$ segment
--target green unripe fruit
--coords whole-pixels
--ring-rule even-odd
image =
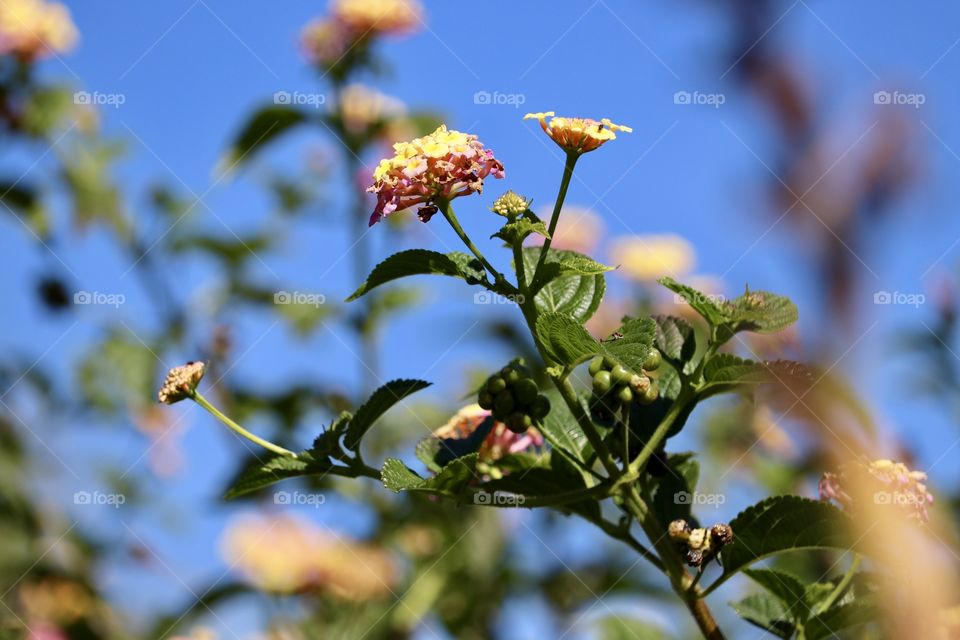
[[[508,390],[503,390],[494,396],[494,403],[493,405],[495,413],[502,416],[506,416],[513,411],[515,404],[513,394]]]
[[[482,409],[487,410],[492,409],[494,402],[494,398],[493,394],[488,391],[480,391],[478,398],[478,403]]]
[[[525,378],[518,381],[512,389],[518,403],[525,406],[533,402],[538,397],[539,389],[535,381],[529,378]]]
[[[634,397],[632,391],[629,386],[624,386],[618,389],[616,397],[619,402],[623,404],[628,404],[632,402]]]
[[[642,369],[649,371],[653,371],[659,368],[662,362],[662,356],[658,349],[653,349],[643,362]]]
[[[511,386],[515,384],[520,381],[522,376],[518,370],[514,368],[510,367],[505,367],[501,373],[507,385]]]
[[[646,391],[639,396],[638,401],[642,404],[650,404],[657,400],[659,393],[658,388],[656,384],[650,384]]]
[[[521,413],[516,412],[509,415],[505,422],[506,426],[514,433],[524,433],[532,424],[531,417]]]
[[[606,393],[611,389],[612,383],[611,375],[609,371],[601,371],[593,376],[593,390],[598,395],[602,395]]]
[[[595,376],[598,373],[604,368],[604,358],[601,356],[595,356],[591,361],[589,365],[588,371],[591,377]]]
[[[628,384],[633,376],[633,374],[621,365],[616,364],[611,371],[612,380],[617,384]]]
[[[610,370],[617,364],[616,360],[610,356],[603,356],[604,366],[605,369]]]
[[[486,390],[495,395],[506,389],[507,384],[503,377],[496,375],[489,378],[486,385]]]
[[[531,415],[534,419],[541,420],[549,414],[551,408],[549,399],[544,395],[538,395],[532,403],[530,404],[529,411]]]

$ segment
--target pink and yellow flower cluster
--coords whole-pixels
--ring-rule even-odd
[[[543,446],[543,437],[536,428],[531,427],[525,432],[517,434],[508,429],[505,424],[497,422],[478,450],[478,460],[483,463],[493,463],[508,454],[519,453]],[[477,403],[461,408],[446,424],[435,431],[433,435],[438,438],[449,439],[463,439],[468,437],[488,418],[492,415],[490,411],[484,410]]]
[[[45,2],[41,0],[3,0],[0,4],[0,54],[14,54],[28,61],[49,55],[65,52],[73,47],[78,37],[77,31],[72,21],[67,7],[57,2]]]
[[[416,30],[423,22],[423,7],[415,0],[332,0],[329,16],[311,22],[304,29],[301,35],[302,44],[307,55],[314,62],[326,65],[334,65],[354,47],[363,41],[382,35],[402,35]]]
[[[482,145],[475,136],[448,129],[443,124],[431,134],[406,142],[394,144],[395,155],[380,162],[373,174],[374,184],[367,190],[377,195],[376,207],[370,219],[371,226],[391,213],[422,204],[418,214],[422,221],[427,221],[437,210],[434,203],[482,191],[484,179],[490,175],[499,178],[504,178],[504,167],[494,156],[493,152]]]
[[[549,112],[529,113],[525,115],[523,119],[534,119],[538,120],[542,128],[561,148],[570,153],[582,154],[595,150],[608,141],[616,139],[616,132],[621,131],[631,133],[633,128],[612,123],[609,119],[605,118],[599,121],[587,118],[556,117],[554,112]]]
[[[850,511],[856,510],[858,501],[869,500],[878,506],[891,505],[899,508],[911,517],[926,522],[929,518],[928,506],[934,501],[926,486],[927,475],[923,472],[910,470],[905,464],[886,459],[881,459],[870,462],[855,462],[843,466],[839,473],[825,473],[818,484],[821,500],[834,500]]]

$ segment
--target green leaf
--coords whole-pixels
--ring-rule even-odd
[[[476,453],[457,459],[447,465],[438,473],[430,478],[424,479],[404,465],[401,460],[394,458],[388,458],[383,465],[381,474],[383,483],[386,488],[397,493],[404,491],[421,492],[454,498],[459,498],[469,483],[478,477],[475,471],[478,457]]]
[[[551,410],[538,427],[540,431],[552,448],[561,450],[568,458],[582,463],[587,461],[592,454],[592,450],[579,425],[560,395],[554,388],[545,392],[551,403]]]
[[[649,623],[632,618],[616,615],[603,618],[597,626],[599,640],[661,640],[668,637],[661,628]]]
[[[462,278],[470,284],[485,282],[485,273],[481,264],[473,257],[461,252],[445,254],[427,250],[415,249],[396,253],[375,266],[365,282],[348,298],[347,302],[355,300],[376,287],[391,281],[408,276],[428,274],[436,274]]]
[[[656,324],[655,345],[661,352],[664,358],[681,366],[692,359],[696,351],[696,343],[693,329],[689,323],[677,316],[652,316]]]
[[[285,456],[277,456],[265,462],[246,471],[225,494],[225,499],[233,499],[248,494],[285,479],[307,475],[324,473],[331,468],[328,461],[317,462],[309,452],[301,452],[296,459]]]
[[[674,292],[684,300],[711,325],[716,326],[721,324],[728,320],[728,316],[724,308],[709,295],[699,291],[690,286],[684,285],[669,277],[664,277],[657,282]]]
[[[588,359],[594,355],[602,351],[602,346],[588,334],[581,324],[575,319],[565,314],[556,312],[545,312],[537,318],[535,329],[539,340],[546,352],[547,357],[556,362],[566,366],[573,366]]]
[[[787,297],[764,291],[749,291],[749,288],[745,294],[725,304],[728,317],[727,323],[733,332],[746,331],[761,333],[775,333],[789,326],[798,320],[798,311],[796,305]]]
[[[724,572],[721,580],[759,560],[776,554],[805,549],[831,548],[845,550],[852,547],[848,534],[851,526],[850,517],[829,503],[800,497],[788,495],[768,498],[741,512],[729,523],[734,533],[734,541],[722,549],[721,556]]]
[[[612,338],[609,338],[602,343],[607,353],[613,357],[629,370],[636,372],[641,371],[643,362],[651,352],[656,335],[657,325],[651,317],[628,319]]]
[[[376,420],[380,417],[395,404],[404,398],[431,385],[427,381],[412,379],[399,379],[388,382],[376,390],[366,402],[357,409],[349,423],[344,440],[344,445],[349,449],[357,449],[363,437]]]
[[[653,502],[653,508],[661,523],[668,523],[677,519],[684,519],[696,526],[696,522],[692,516],[692,501],[678,499],[678,493],[693,494],[696,490],[700,470],[699,465],[692,452],[691,453],[670,454],[667,460],[665,475],[659,480]]]
[[[836,637],[837,632],[874,621],[880,618],[876,603],[873,598],[865,597],[835,606],[808,621],[804,627],[805,636],[806,640],[823,640]]]
[[[546,238],[550,237],[545,224],[536,216],[531,212],[527,211],[524,215],[513,222],[508,222],[496,233],[492,237],[496,237],[502,239],[511,247],[521,244],[528,236],[534,233],[538,234]]]
[[[743,385],[779,382],[784,383],[812,384],[812,374],[804,364],[784,360],[761,362],[744,359],[728,353],[714,355],[706,364],[703,371],[705,387],[720,387],[727,388]]]
[[[810,606],[806,597],[806,589],[802,581],[793,574],[782,571],[770,569],[746,569],[742,572],[765,588],[769,593],[776,597],[783,603],[786,614],[795,621],[802,622],[808,618],[811,612]]]
[[[781,638],[789,639],[797,629],[789,619],[782,603],[776,598],[768,594],[753,594],[735,603],[729,603],[737,615],[748,622]]]
[[[585,256],[569,251],[558,251],[550,250],[545,263],[550,278],[542,279],[540,283],[546,283],[534,294],[534,302],[540,313],[555,312],[570,316],[582,323],[589,319],[599,307],[605,292],[605,280],[601,271],[591,275],[583,275],[569,271],[577,260],[574,256],[588,260]],[[540,247],[531,247],[523,250],[522,256],[528,280],[532,277],[541,251]],[[563,275],[565,268],[557,264],[562,259],[567,260],[568,268],[567,275]]]
[[[263,107],[253,113],[249,119],[242,127],[232,142],[222,163],[227,171],[250,159],[254,153],[267,144],[302,123],[308,121],[309,117],[305,112],[288,105],[275,104]]]

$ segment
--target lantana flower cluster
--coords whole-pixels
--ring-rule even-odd
[[[933,497],[926,485],[927,475],[923,472],[911,470],[903,463],[887,459],[881,459],[870,462],[859,461],[843,465],[838,473],[825,473],[819,483],[819,492],[822,500],[834,500],[850,511],[857,511],[859,500],[872,500],[875,505],[892,505],[903,510],[909,516],[925,523],[929,518],[929,505],[933,503]]]
[[[484,179],[491,174],[497,178],[504,178],[504,167],[486,147],[473,135],[447,129],[443,124],[432,133],[414,140],[394,144],[395,156],[380,161],[373,174],[374,184],[367,190],[377,195],[377,205],[370,219],[370,226],[394,212],[422,204],[418,213],[421,220],[425,222],[438,210],[434,204],[439,199],[447,200],[482,191]]]
[[[77,31],[71,19],[69,11],[65,5],[57,2],[45,2],[41,0],[3,0],[0,4],[0,55],[14,54],[28,61],[69,50],[73,47],[78,37]]]
[[[595,150],[608,141],[616,139],[616,132],[621,131],[629,133],[633,131],[631,127],[615,124],[605,117],[599,121],[587,118],[556,117],[554,111],[525,114],[524,119],[534,119],[538,120],[543,130],[563,149],[569,153],[581,154]]]
[[[301,43],[309,59],[317,63],[329,66],[334,65],[352,49],[370,38],[382,35],[401,35],[415,31],[423,22],[423,8],[417,0],[335,0],[331,3],[329,16],[315,20],[307,25],[301,33]]]

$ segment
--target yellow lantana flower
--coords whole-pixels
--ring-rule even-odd
[[[67,51],[73,47],[78,37],[77,31],[71,19],[69,11],[65,5],[56,2],[48,3],[41,0],[3,0],[0,4],[0,54],[16,54],[30,60],[54,53],[61,53]]]
[[[645,282],[652,282],[664,276],[680,277],[691,271],[695,263],[695,253],[691,244],[682,237],[671,234],[661,235],[642,235],[620,238],[613,241],[610,252],[613,262],[620,265],[621,273],[629,278]]]
[[[599,121],[587,118],[556,117],[554,111],[525,114],[524,119],[534,119],[538,120],[542,128],[558,145],[566,151],[580,154],[595,150],[607,141],[616,139],[616,131],[632,132],[632,128],[612,123],[609,119],[604,118]],[[547,122],[548,117],[552,119]]]

